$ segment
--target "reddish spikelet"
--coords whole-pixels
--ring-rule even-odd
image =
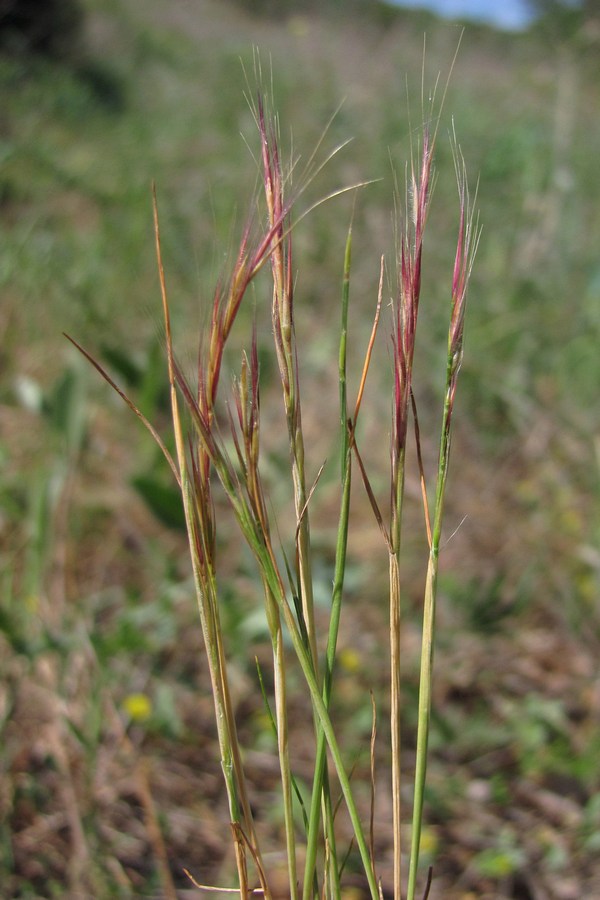
[[[425,129],[419,173],[411,165],[410,202],[406,202],[405,219],[400,238],[398,290],[395,306],[394,330],[392,336],[394,368],[394,384],[391,453],[391,516],[389,542],[390,586],[390,694],[391,708],[390,717],[392,764],[392,780],[394,852],[394,896],[401,897],[401,840],[400,695],[400,630],[401,614],[399,557],[400,551],[405,455],[409,408],[412,389],[412,373],[421,285],[421,273],[423,240],[429,202],[434,143]]]
[[[194,501],[194,509],[198,525],[193,535],[197,559],[199,564],[198,569],[200,576],[206,578],[212,572],[215,555],[215,542],[216,532],[214,520],[214,507],[210,490],[206,491],[208,483],[200,468],[198,456],[190,438],[189,445],[189,455]]]
[[[243,479],[253,517],[265,542],[268,543],[269,527],[265,501],[259,469],[260,396],[259,391],[259,371],[256,332],[254,327],[250,359],[244,352],[240,377],[234,397],[237,416],[237,426],[231,421],[231,429],[240,465],[244,474]]]
[[[215,432],[215,410],[225,348],[245,294],[252,280],[266,262],[271,261],[274,283],[273,319],[277,351],[286,397],[294,397],[294,361],[290,354],[292,299],[291,240],[286,231],[286,221],[291,204],[285,204],[283,198],[283,179],[274,128],[267,126],[262,99],[258,100],[258,116],[268,213],[268,222],[264,231],[255,238],[253,217],[249,218],[243,231],[230,276],[219,281],[213,296],[210,324],[199,351],[196,390],[191,389],[180,367],[173,361],[174,378],[193,423],[198,442],[190,450],[196,515],[202,532],[210,537],[214,533],[210,471],[217,461],[224,476],[233,482],[238,479]],[[254,335],[250,359],[245,359],[235,401],[239,426],[234,432],[236,450],[245,482],[244,486],[257,520],[266,527],[267,520],[258,475],[259,394],[258,387],[258,354]],[[214,548],[212,538],[198,548],[198,557],[207,566]]]
[[[462,362],[463,350],[463,341],[467,291],[479,237],[479,231],[473,217],[474,213],[470,200],[464,162],[456,150],[456,167],[460,206],[460,217],[452,285],[451,310],[448,345],[449,370],[448,397],[449,403],[448,428],[452,412],[459,370]]]
[[[394,332],[392,336],[394,368],[393,419],[392,428],[392,510],[396,501],[400,459],[405,449],[414,352],[421,287],[421,275],[423,240],[428,210],[432,172],[434,145],[426,129],[423,138],[420,171],[416,174],[413,166],[411,170],[410,209],[406,209],[406,218],[400,240],[398,295],[395,306]]]
[[[296,422],[298,412],[295,387],[295,355],[293,349],[293,280],[291,232],[286,227],[290,206],[284,202],[284,182],[274,124],[267,125],[263,102],[259,96],[258,101],[258,120],[261,142],[264,187],[271,238],[271,263],[273,286],[272,316],[276,349],[286,406]]]
[[[282,170],[277,141],[276,128],[272,120],[267,124],[263,103],[259,96],[256,116],[261,138],[264,189],[272,242],[269,248],[273,283],[272,320],[276,352],[281,381],[292,463],[292,473],[296,519],[296,557],[303,617],[308,637],[314,669],[319,670],[315,629],[310,551],[310,530],[308,512],[309,495],[306,488],[298,367],[293,318],[294,288],[292,260],[291,229],[288,220],[290,205],[284,201],[285,180]]]
[[[210,500],[210,465],[219,451],[213,432],[213,421],[225,347],[250,282],[268,259],[274,256],[278,244],[274,243],[274,236],[278,236],[282,228],[285,216],[277,197],[278,160],[276,156],[268,156],[268,178],[273,187],[274,205],[276,218],[256,241],[252,239],[252,219],[248,220],[242,234],[236,258],[229,279],[218,283],[213,298],[210,328],[199,351],[196,398],[192,393],[180,369],[176,373],[177,381],[201,439],[198,447],[196,464],[200,481],[197,486]],[[262,139],[266,136],[263,119]]]
[[[250,442],[251,456],[256,467],[258,467],[259,443],[260,407],[259,376],[259,369],[256,326],[253,329],[250,360],[251,392]]]
[[[224,349],[248,286],[257,268],[258,249],[250,250],[251,222],[248,221],[241,238],[237,257],[226,290],[220,282],[214,293],[210,332],[208,343],[208,353],[199,370],[204,369],[204,374],[199,379],[199,384],[204,383],[204,401],[208,410],[214,407],[218,386]]]

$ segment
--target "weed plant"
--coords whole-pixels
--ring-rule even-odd
[[[462,359],[466,296],[478,235],[463,159],[455,139],[452,143],[458,187],[457,239],[454,266],[448,285],[448,341],[437,471],[430,504],[421,452],[417,410],[412,387],[413,365],[421,291],[424,239],[434,179],[434,159],[439,119],[432,100],[419,141],[406,168],[406,187],[396,203],[397,257],[390,281],[391,422],[382,428],[382,440],[390,434],[389,509],[378,500],[360,451],[360,413],[386,291],[386,265],[382,256],[371,336],[366,340],[362,372],[347,372],[348,315],[352,266],[352,227],[348,229],[341,287],[338,377],[339,515],[329,617],[324,630],[315,615],[313,591],[313,547],[310,522],[311,502],[324,466],[311,483],[303,427],[299,360],[304,349],[295,342],[295,316],[304,314],[295,297],[293,238],[298,223],[313,207],[292,218],[307,187],[341,147],[319,159],[321,142],[298,177],[296,160],[282,162],[277,119],[262,92],[250,103],[260,142],[258,161],[263,188],[242,234],[232,267],[215,289],[209,325],[201,334],[197,373],[189,380],[175,354],[155,195],[155,232],[164,320],[166,355],[174,440],[174,452],[137,405],[117,386],[103,366],[76,344],[148,428],[165,455],[181,493],[215,711],[221,766],[227,794],[240,897],[276,897],[253,810],[233,706],[222,613],[217,544],[220,522],[214,495],[219,481],[257,566],[272,651],[272,697],[259,666],[258,680],[277,745],[290,899],[342,898],[348,848],[341,848],[335,823],[340,802],[345,803],[362,867],[366,891],[373,900],[384,896],[375,851],[374,819],[376,718],[374,705],[371,750],[371,809],[368,829],[334,724],[337,644],[344,594],[353,471],[357,467],[389,556],[390,763],[393,805],[393,897],[414,900],[417,892],[431,702],[438,566],[455,394]],[[406,774],[400,768],[401,733],[402,525],[408,441],[414,429],[429,551],[424,590],[421,662],[410,854],[400,845],[405,813],[400,803]],[[233,378],[233,394],[225,403],[221,395],[227,347],[242,305],[251,303],[251,287],[262,296],[267,272],[270,281],[272,330],[286,426],[293,520],[282,520],[271,510],[261,463],[261,381],[257,317]],[[308,800],[302,797],[290,760],[288,682],[292,655],[301,669],[312,712],[313,780]],[[408,877],[403,864],[408,855]]]

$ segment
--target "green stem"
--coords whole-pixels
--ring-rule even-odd
[[[218,609],[215,579],[212,573],[203,571],[196,553],[196,525],[185,457],[180,456],[180,465],[183,503],[189,537],[193,572],[201,624],[207,656],[211,681],[222,769],[225,782],[231,821],[234,825],[240,822],[240,812],[248,838],[252,843],[261,874],[261,881],[264,872],[245,783],[245,779],[230,694],[224,655]],[[240,854],[236,851],[240,882],[240,887],[245,881],[245,863]],[[267,898],[271,894],[264,884]]]
[[[371,894],[372,900],[379,900],[378,888],[367,844],[347,773],[346,773],[341,753],[328,711],[319,689],[309,652],[305,646],[293,615],[286,601],[282,597],[282,611],[291,636],[292,642],[310,692],[313,708],[319,720],[332,756],[333,761],[352,825]]]
[[[347,773],[345,769],[341,752],[327,707],[324,702],[313,665],[310,648],[306,646],[299,624],[287,600],[281,577],[274,560],[266,548],[259,529],[256,525],[243,497],[238,492],[236,482],[232,477],[225,458],[220,455],[213,455],[213,463],[247,542],[255,556],[262,575],[277,602],[287,628],[310,694],[314,712],[323,729],[346,804],[371,894],[372,900],[379,900],[379,893],[367,844]],[[204,439],[200,430],[199,438]]]
[[[291,900],[297,900],[298,892],[295,833],[293,813],[293,778],[289,758],[286,677],[284,643],[279,608],[266,580],[263,577],[267,622],[271,637],[274,675],[275,718],[272,722],[277,740],[280,774],[281,779],[284,815],[284,822],[290,893]],[[259,676],[264,693],[264,688],[259,668]]]
[[[299,522],[297,544],[299,577],[302,608],[314,667],[318,673],[318,660],[314,614],[314,606],[310,544],[310,535],[309,514],[306,504],[307,499],[304,460],[304,445],[303,436],[300,424],[300,414],[298,410],[296,428],[290,421],[290,437],[292,453],[292,469],[294,488],[296,515]]]
[[[291,900],[297,900],[298,894],[298,884],[292,794],[292,779],[288,748],[288,737],[285,664],[283,638],[279,614],[277,614],[277,626],[273,640],[274,671],[277,729],[277,738],[283,797],[287,860],[288,864],[290,895]]]
[[[352,241],[352,226],[350,226],[345,247],[344,266],[342,286],[342,298],[341,321],[338,370],[339,374],[340,427],[340,438],[341,444],[340,451],[341,483],[345,482],[349,440],[347,418],[347,341],[348,319]]]
[[[351,481],[350,453],[348,453],[339,522],[336,551],[336,559],[331,611],[326,656],[326,664],[323,688],[323,700],[325,707],[329,707],[331,696],[341,609],[346,558]],[[312,790],[305,867],[303,900],[308,900],[311,891],[316,862],[320,804],[326,770],[326,741],[323,728],[319,727],[317,738],[317,746],[313,786]],[[337,872],[334,834],[332,829],[328,835],[330,856]],[[339,896],[339,881],[337,881],[335,897]]]
[[[390,721],[391,743],[392,795],[393,852],[393,862],[394,897],[401,898],[401,684],[400,661],[401,613],[400,562],[401,532],[405,474],[405,451],[403,447],[398,454],[396,473],[395,493],[390,535],[389,574],[390,602],[389,622],[390,632]]]
[[[352,230],[350,225],[345,248],[342,288],[341,320],[339,358],[340,444],[342,495],[336,547],[335,568],[323,690],[323,699],[327,709],[330,702],[340,620],[347,546],[351,480],[351,460],[347,421],[347,334],[351,261]],[[324,790],[326,773],[326,742],[323,730],[320,726],[317,732],[317,745],[307,840],[303,900],[309,900],[315,874],[321,797],[326,794]],[[339,878],[334,830],[330,799],[325,797],[326,805],[325,816],[329,846],[334,896],[340,897]]]
[[[451,351],[448,358],[445,401],[443,413],[432,539],[425,587],[419,692],[417,742],[411,846],[407,900],[414,900],[416,888],[422,828],[425,783],[426,779],[428,746],[430,725],[436,603],[440,539],[443,519],[444,499],[450,451],[450,424],[453,401],[453,383],[457,373]]]

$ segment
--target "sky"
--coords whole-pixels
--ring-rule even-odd
[[[476,19],[488,22],[502,28],[511,29],[518,29],[526,25],[531,18],[531,12],[526,0],[391,0],[399,6],[427,8],[449,18],[456,16]]]

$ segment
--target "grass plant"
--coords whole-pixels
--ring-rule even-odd
[[[392,353],[390,515],[387,527],[359,449],[359,416],[381,314],[386,264],[382,256],[378,295],[353,413],[349,416],[347,351],[353,229],[348,231],[343,268],[338,366],[339,386],[339,519],[329,619],[324,634],[319,631],[314,611],[311,534],[308,514],[323,466],[311,486],[308,481],[301,406],[299,353],[295,335],[296,298],[292,247],[296,224],[292,215],[305,189],[322,167],[315,150],[295,188],[296,160],[283,167],[277,117],[261,93],[251,105],[260,141],[259,161],[264,197],[247,220],[230,274],[221,279],[214,294],[209,325],[201,335],[197,373],[191,381],[176,359],[155,194],[154,217],[175,450],[173,454],[145,415],[114,382],[102,365],[76,344],[148,428],[166,458],[181,491],[202,630],[210,674],[222,772],[226,788],[240,897],[275,897],[250,802],[242,748],[233,708],[225,637],[221,619],[217,553],[218,520],[214,495],[214,475],[218,479],[254,559],[262,587],[272,653],[274,714],[259,668],[260,685],[277,741],[289,890],[291,899],[342,898],[345,857],[337,851],[335,781],[339,786],[351,823],[368,894],[375,900],[383,897],[374,849],[372,795],[369,838],[332,716],[339,625],[344,598],[353,460],[357,460],[366,491],[389,553],[390,717],[394,859],[393,896],[403,897],[401,758],[401,540],[407,440],[413,415],[430,553],[425,586],[416,764],[410,861],[406,898],[413,900],[416,895],[429,729],[438,564],[454,402],[462,354],[466,294],[478,238],[462,155],[454,145],[459,201],[458,239],[451,287],[445,396],[433,517],[431,523],[412,378],[422,278],[424,236],[432,190],[437,125],[424,124],[418,159],[410,159],[404,204],[397,204],[397,283],[392,295]],[[261,293],[267,269],[271,278],[271,322],[287,432],[293,519],[284,539],[270,507],[261,468],[261,420],[259,352],[256,323],[243,353],[229,403],[220,400],[226,348],[240,311],[258,280]],[[289,714],[286,684],[290,665],[285,632],[304,677],[313,712],[314,771],[309,803],[305,809],[293,775],[288,742]],[[305,833],[299,834],[293,803],[301,803]],[[298,867],[298,842],[305,843],[303,878]],[[372,777],[375,782],[374,752],[372,748]]]
[[[211,0],[196,4],[86,0],[86,66],[2,54],[3,118],[0,182],[1,363],[0,368],[0,880],[3,896],[169,897],[163,856],[176,891],[190,890],[183,866],[212,886],[237,883],[208,668],[202,651],[180,489],[149,433],[132,434],[129,411],[77,368],[59,332],[68,331],[90,348],[174,453],[158,294],[148,186],[156,178],[174,343],[184,372],[194,371],[198,295],[227,267],[221,254],[255,173],[238,133],[261,155],[248,106],[232,72],[252,65],[252,44],[260,42],[272,61],[277,108],[299,147],[313,147],[329,111],[345,96],[326,142],[356,138],[300,195],[300,163],[284,189],[294,203],[295,336],[298,346],[317,644],[323,692],[333,581],[340,620],[329,708],[385,897],[394,891],[390,778],[388,548],[373,524],[359,469],[362,460],[389,532],[388,419],[393,393],[390,297],[398,298],[391,262],[384,269],[381,318],[357,426],[346,559],[335,548],[345,474],[336,449],[337,290],[353,194],[298,223],[302,211],[341,182],[384,176],[358,196],[352,220],[351,301],[346,329],[347,419],[352,417],[375,308],[379,255],[393,262],[389,161],[407,159],[408,109],[418,109],[423,31],[437,69],[448,70],[456,45],[455,24],[392,6],[385,26],[344,10],[260,19]],[[599,181],[595,176],[600,133],[588,111],[598,105],[597,33],[504,32],[469,24],[445,103],[457,120],[471,171],[479,173],[486,234],[477,256],[465,354],[455,411],[436,606],[435,676],[418,881],[435,865],[430,897],[598,896],[600,726],[597,713],[599,545],[598,491]],[[250,555],[213,476],[219,621],[251,807],[273,894],[287,896],[284,822],[279,793],[272,643]],[[250,356],[254,310],[261,393],[260,466],[273,542],[295,614],[282,545],[294,571],[294,499],[282,389],[271,339],[270,260],[250,285],[227,342],[215,409],[225,448],[238,466],[225,406],[242,343]],[[450,143],[441,129],[435,155],[439,175],[427,228],[414,381],[427,473],[434,473],[444,377],[456,207]],[[365,880],[326,740],[314,734],[309,700],[281,612],[298,877],[304,890],[310,797],[320,739],[326,752],[343,900],[364,894]],[[410,420],[401,550],[403,882],[408,874],[423,589],[428,554]],[[376,702],[376,804],[370,809],[371,688]],[[323,817],[318,801],[314,872],[324,879]],[[251,233],[256,238],[268,219],[263,186]],[[166,853],[157,838],[147,797],[153,802]],[[250,884],[260,884],[248,854]],[[410,103],[397,96],[406,78]],[[257,688],[256,655],[266,699]],[[432,518],[436,494],[428,476]]]

